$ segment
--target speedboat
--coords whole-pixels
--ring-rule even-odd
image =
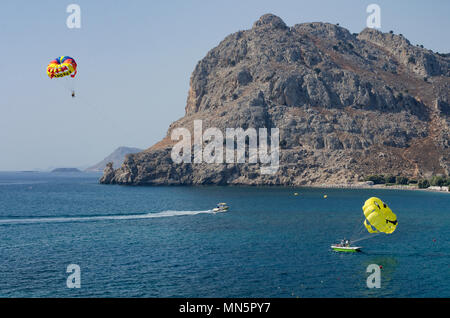
[[[344,246],[340,244],[335,244],[331,245],[331,247],[334,251],[341,252],[360,252],[362,247],[352,246]]]
[[[331,247],[334,251],[341,252],[358,252],[360,251],[362,247],[352,246],[351,245],[349,240],[344,239],[339,243],[331,245]]]
[[[216,208],[213,209],[213,212],[227,212],[229,208],[227,204],[225,203],[219,203]]]

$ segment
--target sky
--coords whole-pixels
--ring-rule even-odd
[[[0,7],[0,171],[48,169],[59,167],[85,167],[97,163],[119,146],[148,148],[164,137],[171,122],[183,117],[191,74],[195,66],[207,53],[229,34],[251,28],[253,23],[264,13],[273,13],[282,18],[288,26],[308,22],[324,22],[337,23],[355,33],[365,29],[368,14],[365,10],[370,3],[378,4],[381,9],[381,31],[401,33],[414,44],[420,44],[429,49],[443,53],[450,53],[450,0],[423,1],[419,0],[376,1],[348,0],[309,0],[229,0],[225,1],[207,0],[128,1],[64,0],[45,1],[1,0]],[[75,79],[49,79],[46,74],[46,66],[52,59],[64,55],[72,56],[78,63],[78,73]],[[66,22],[68,15],[65,8],[72,3],[81,6],[81,28],[68,29]],[[76,97],[71,97],[71,89],[75,89]]]

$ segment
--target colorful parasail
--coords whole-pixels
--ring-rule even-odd
[[[53,60],[48,64],[47,69],[47,74],[51,79],[55,77],[59,78],[60,77],[71,76],[73,79],[77,73],[77,64],[73,58],[68,56],[62,56]]]

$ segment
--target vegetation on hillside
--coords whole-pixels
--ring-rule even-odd
[[[434,176],[429,179],[423,179],[417,180],[413,178],[409,178],[402,176],[398,176],[378,174],[370,175],[364,177],[364,181],[371,181],[375,184],[383,184],[388,186],[391,185],[417,185],[417,187],[423,189],[427,188],[431,186],[437,186],[441,187],[448,186],[450,191],[450,176],[444,176],[440,175],[438,176]]]

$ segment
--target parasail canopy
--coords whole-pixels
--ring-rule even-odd
[[[47,74],[51,79],[55,77],[63,77],[68,76],[70,75],[73,79],[77,73],[77,64],[73,58],[68,56],[62,56],[53,60],[48,64],[47,69]]]
[[[398,224],[397,217],[391,210],[383,201],[376,197],[372,197],[367,200],[362,208],[364,212],[365,218],[364,224],[369,233],[383,233],[390,234],[394,232]]]

